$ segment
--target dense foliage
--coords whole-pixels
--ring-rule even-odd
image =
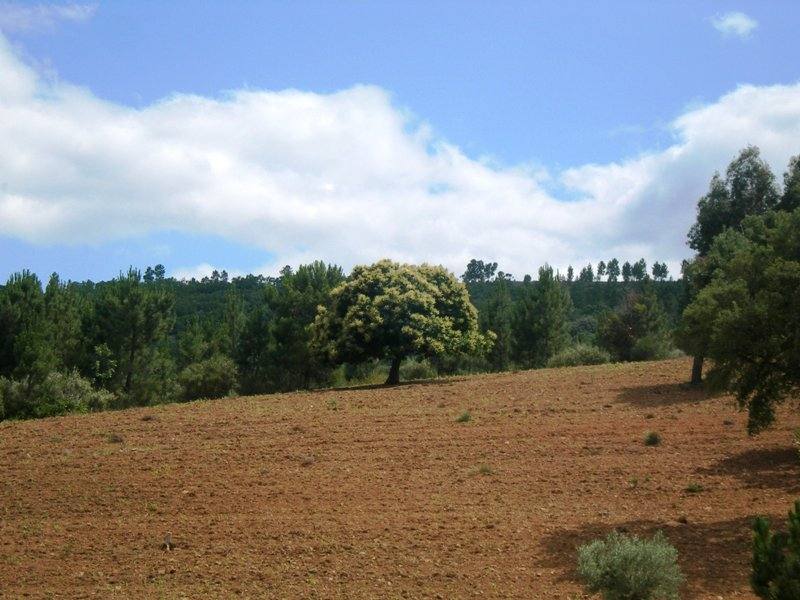
[[[716,237],[703,260],[697,263],[695,275],[706,281],[685,311],[680,337],[688,349],[700,340],[704,354],[714,360],[707,379],[712,388],[732,391],[749,413],[748,429],[755,433],[773,421],[775,404],[800,389],[800,252],[800,208],[790,213],[780,211],[745,219],[738,229],[729,229]]]
[[[556,277],[551,267],[546,265],[539,269],[539,278],[536,286],[529,282],[524,282],[520,299],[516,305],[513,319],[515,336],[514,356],[517,364],[527,367],[537,367],[544,366],[549,358],[564,349],[569,341],[568,319],[572,308],[572,303],[566,284]]]
[[[664,358],[669,354],[670,348],[666,316],[651,285],[646,285],[636,292],[630,292],[617,310],[603,313],[598,321],[597,334],[598,343],[615,358],[622,361],[655,359]]]
[[[784,190],[782,196],[776,185],[774,176],[768,164],[761,158],[759,148],[749,145],[729,164],[724,179],[717,173],[712,178],[708,193],[699,199],[697,207],[697,219],[688,234],[688,245],[697,252],[696,257],[684,265],[684,271],[687,278],[689,299],[694,298],[710,280],[711,272],[704,263],[716,237],[728,230],[739,230],[747,216],[762,215],[771,210],[790,210],[797,205],[800,168],[797,157],[791,159],[789,168],[784,177]],[[683,347],[695,357],[692,373],[692,384],[701,384],[703,362],[709,340],[707,331],[696,330],[692,335],[681,335]]]
[[[318,307],[326,305],[332,291],[345,280],[341,268],[317,261],[308,265],[302,265],[295,271],[287,267],[282,270],[280,278],[264,288],[263,301],[247,316],[240,338],[231,351],[240,372],[240,390],[244,393],[263,393],[278,390],[282,391],[330,385],[333,368],[311,348],[312,334],[311,327],[317,314]]]
[[[34,274],[24,271],[13,275],[0,290],[0,418],[23,418],[223,396],[232,393],[263,393],[402,378],[424,378],[444,374],[545,366],[556,355],[556,364],[594,363],[609,360],[606,351],[594,348],[604,313],[623,310],[629,297],[650,289],[650,301],[664,308],[667,329],[675,322],[683,289],[682,281],[657,281],[644,274],[641,280],[614,281],[620,261],[612,259],[590,270],[593,278],[570,282],[547,265],[539,270],[538,281],[526,275],[521,282],[480,259],[471,261],[461,283],[441,267],[398,265],[385,260],[369,267],[356,267],[348,278],[339,267],[318,262],[282,270],[277,278],[249,276],[230,279],[224,271],[199,280],[179,281],[167,277],[161,264],[141,272],[131,269],[109,282],[62,282],[55,273],[44,287]],[[369,339],[357,331],[360,326],[370,327]],[[624,358],[645,358],[650,355],[631,353]]]
[[[709,192],[698,201],[697,220],[689,233],[689,244],[698,254],[683,266],[687,286],[687,302],[677,334],[677,340],[682,349],[694,356],[692,383],[699,384],[702,379],[703,360],[707,356],[715,360],[706,380],[712,389],[731,391],[749,412],[748,430],[754,434],[774,421],[774,405],[795,393],[798,386],[798,350],[800,335],[796,314],[800,284],[798,277],[797,207],[800,196],[800,157],[792,158],[783,179],[783,191],[779,190],[769,166],[761,158],[758,148],[748,146],[730,163],[724,179],[717,174],[712,178]]]
[[[794,510],[789,512],[787,532],[773,532],[767,519],[759,517],[755,520],[754,527],[752,569],[750,580],[753,591],[760,597],[766,600],[794,600],[800,597],[800,499],[794,504]]]
[[[490,346],[491,340],[479,333],[477,312],[470,302],[466,287],[442,267],[404,265],[384,260],[373,265],[356,267],[348,280],[331,291],[329,306],[320,308],[313,326],[314,344],[319,353],[333,363],[360,362],[371,359],[385,359],[391,362],[387,383],[398,383],[401,361],[408,357],[428,357],[482,352]]]
[[[593,346],[579,343],[551,356],[547,363],[547,367],[566,367],[584,365],[593,365],[611,362],[611,355],[606,350]]]

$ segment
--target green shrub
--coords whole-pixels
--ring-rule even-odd
[[[645,282],[639,291],[630,291],[616,311],[603,313],[598,317],[597,340],[599,345],[608,350],[619,361],[648,360],[662,354],[669,345],[666,341],[668,328],[665,314],[651,282]]]
[[[465,423],[470,421],[471,419],[471,414],[467,409],[456,418],[456,422],[461,423]]]
[[[800,499],[794,504],[794,510],[789,512],[788,521],[788,532],[771,532],[768,519],[759,516],[754,523],[753,552],[751,582],[752,589],[759,597],[770,600],[795,600],[800,597]]]
[[[590,593],[600,593],[605,600],[669,600],[678,598],[678,588],[684,579],[677,564],[677,552],[660,531],[651,539],[642,539],[612,531],[604,540],[596,540],[579,548],[578,555],[578,573],[585,580]]]
[[[438,374],[435,368],[426,360],[419,360],[411,358],[405,361],[401,364],[400,371],[400,375],[401,381],[428,379],[436,378]]]
[[[99,390],[93,389],[90,381],[82,377],[75,372],[67,373],[51,372],[38,387],[36,393],[38,400],[35,409],[35,416],[40,417],[51,416],[76,412],[95,412],[105,410],[113,403],[114,395],[106,390]]]
[[[656,446],[660,445],[661,441],[660,435],[657,432],[652,431],[645,433],[644,442],[645,446]]]
[[[114,395],[107,391],[94,389],[90,381],[82,377],[76,372],[51,372],[40,382],[36,383],[29,379],[15,380],[0,378],[0,395],[4,409],[4,418],[37,418],[54,416],[77,412],[102,411],[113,405]]]
[[[584,315],[574,320],[569,323],[570,335],[574,341],[580,344],[589,344],[595,338],[597,330],[597,321],[596,317],[589,315]]]
[[[332,387],[348,387],[366,385],[376,385],[383,384],[387,379],[389,368],[388,364],[382,361],[375,360],[371,360],[360,363],[347,363],[339,366],[332,373]]]
[[[636,361],[658,360],[668,358],[674,355],[674,348],[665,335],[658,333],[645,336],[637,340],[634,344],[631,350],[631,360]]]
[[[429,361],[432,366],[436,371],[437,375],[446,376],[460,374],[473,374],[484,373],[492,371],[492,366],[485,355],[467,354],[458,354],[456,355],[444,355],[432,357]]]
[[[235,388],[237,379],[237,369],[235,363],[229,357],[217,354],[200,362],[193,363],[184,368],[179,375],[178,380],[182,390],[182,397],[186,400],[194,400],[202,398],[218,398],[226,396]]]
[[[33,417],[32,403],[29,400],[24,388],[19,381],[14,380],[0,376],[0,398],[2,398],[4,418],[11,419],[29,418]]]
[[[611,361],[611,356],[607,351],[591,345],[583,344],[577,344],[556,354],[549,359],[547,363],[547,367],[561,367],[603,364]]]

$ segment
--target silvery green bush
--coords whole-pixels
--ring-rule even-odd
[[[590,593],[600,593],[605,600],[673,600],[679,598],[678,589],[684,579],[677,564],[677,551],[660,531],[651,539],[642,539],[617,532],[613,532],[604,539],[594,541],[580,547],[578,553],[578,573],[585,581]]]

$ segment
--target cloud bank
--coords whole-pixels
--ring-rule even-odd
[[[733,36],[745,39],[749,37],[752,32],[759,24],[756,20],[741,12],[730,12],[712,19],[712,24],[718,31],[727,36]]]
[[[59,81],[49,81],[23,63],[0,36],[0,234],[38,244],[93,244],[166,231],[217,235],[267,251],[275,258],[262,272],[319,258],[349,266],[386,257],[405,261],[441,263],[459,273],[471,257],[497,260],[505,271],[520,276],[547,262],[561,268],[607,258],[665,260],[675,265],[688,254],[684,236],[694,218],[696,199],[704,193],[714,169],[723,169],[741,147],[758,144],[766,158],[779,172],[800,148],[800,85],[763,87],[743,86],[706,106],[689,110],[671,122],[674,143],[670,147],[616,163],[585,165],[550,174],[524,166],[504,166],[470,157],[394,104],[389,93],[375,86],[357,86],[330,94],[237,90],[218,98],[177,94],[139,110],[102,100],[87,90]],[[571,201],[563,201],[548,191],[560,187]],[[215,261],[211,247],[207,261]]]

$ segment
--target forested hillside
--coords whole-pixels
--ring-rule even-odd
[[[108,282],[64,282],[54,273],[45,285],[34,274],[24,271],[13,275],[0,290],[0,385],[4,417],[14,418],[222,396],[232,392],[257,393],[379,381],[387,377],[391,361],[377,354],[360,360],[335,363],[322,357],[312,344],[312,326],[320,307],[328,303],[331,291],[347,279],[340,268],[317,262],[296,268],[285,267],[277,278],[250,275],[231,279],[224,271],[199,280],[177,280],[165,276],[163,265],[131,270]],[[629,298],[652,298],[663,343],[642,359],[669,354],[669,332],[678,315],[683,289],[681,281],[653,281],[645,275],[630,281],[569,280],[543,267],[537,280],[515,281],[508,275],[484,268],[480,281],[470,275],[479,261],[472,261],[462,277],[477,312],[478,329],[492,340],[491,349],[410,350],[403,355],[402,377],[421,378],[445,374],[543,366],[556,354],[577,344],[602,345],[597,326],[621,309]],[[610,341],[595,362],[611,360],[618,351]],[[550,293],[551,304],[541,304]]]

